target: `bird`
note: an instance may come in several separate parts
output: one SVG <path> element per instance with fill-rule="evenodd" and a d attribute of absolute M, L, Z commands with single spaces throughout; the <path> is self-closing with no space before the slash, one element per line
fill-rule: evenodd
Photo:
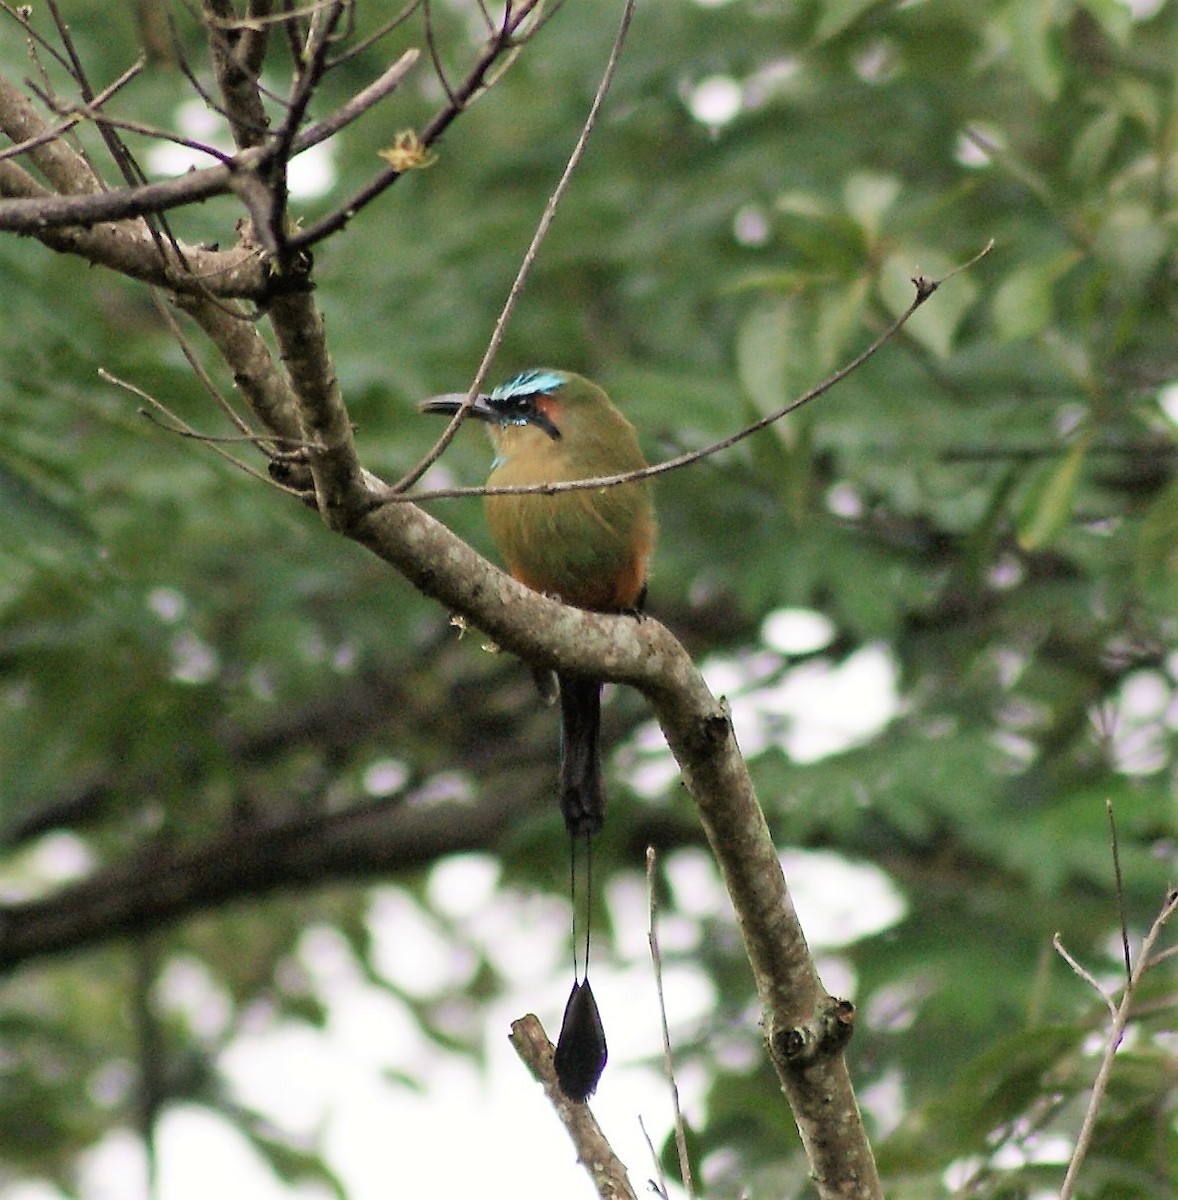
<path fill-rule="evenodd" d="M 492 540 L 514 579 L 537 591 L 593 612 L 639 614 L 644 603 L 657 526 L 647 482 L 635 481 L 605 488 L 571 490 L 552 494 L 489 494 L 484 497 L 485 514 Z M 486 425 L 495 453 L 487 487 L 553 483 L 624 474 L 647 467 L 634 427 L 598 386 L 577 373 L 540 367 L 520 373 L 474 400 L 469 414 Z M 572 847 L 574 916 L 574 978 L 554 1056 L 554 1068 L 563 1093 L 581 1103 L 594 1093 L 608 1057 L 604 1029 L 588 978 L 588 922 L 586 918 L 585 969 L 579 980 L 576 961 L 576 850 L 583 844 L 587 866 L 586 894 L 591 880 L 590 842 L 603 826 L 605 809 L 600 742 L 600 679 L 558 671 L 561 724 L 560 808 Z M 451 393 L 421 402 L 423 412 L 454 414 L 464 404 L 465 395 Z"/>

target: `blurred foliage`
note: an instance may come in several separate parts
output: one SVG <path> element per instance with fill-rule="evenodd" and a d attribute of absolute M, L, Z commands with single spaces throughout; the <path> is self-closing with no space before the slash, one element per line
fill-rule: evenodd
<path fill-rule="evenodd" d="M 1100 977 L 1115 979 L 1120 951 L 1105 802 L 1115 807 L 1130 931 L 1148 926 L 1175 871 L 1178 320 L 1178 5 L 1115 0 L 730 3 L 641 3 L 605 113 L 508 332 L 494 376 L 544 363 L 585 371 L 625 405 L 653 457 L 699 446 L 794 398 L 855 354 L 911 299 L 911 275 L 941 275 L 995 239 L 990 255 L 945 285 L 890 345 L 827 396 L 747 443 L 658 483 L 662 530 L 651 605 L 700 659 L 757 653 L 766 694 L 813 661 L 837 665 L 865 646 L 883 647 L 898 674 L 899 709 L 883 728 L 834 755 L 799 763 L 772 736 L 749 757 L 780 844 L 827 848 L 885 869 L 908 905 L 902 923 L 842 950 L 861 1017 L 849 1057 L 863 1093 L 888 1080 L 899 1099 L 870 1106 L 889 1196 L 1011 1196 L 1059 1188 L 1058 1134 L 1074 1137 L 1105 1007 L 1049 950 L 1054 931 Z M 198 839 L 237 821 L 370 803 L 372 764 L 394 759 L 404 801 L 460 776 L 484 805 L 526 788 L 537 815 L 497 846 L 502 886 L 562 892 L 566 854 L 549 803 L 552 721 L 533 704 L 526 673 L 453 639 L 439 610 L 283 498 L 148 422 L 96 369 L 133 381 L 201 428 L 221 430 L 211 406 L 142 290 L 15 238 L 0 247 L 0 727 L 0 869 L 12 895 L 38 886 L 38 855 L 63 841 L 91 868 L 159 839 Z M 465 386 L 592 97 L 619 15 L 609 5 L 564 5 L 496 86 L 453 125 L 431 170 L 414 172 L 316 253 L 318 293 L 366 465 L 391 478 L 418 459 L 436 430 L 415 413 L 419 397 Z M 106 1128 L 135 1122 L 136 1088 L 95 1089 L 95 1071 L 139 1056 L 135 953 L 114 946 L 22 968 L 6 980 L 0 1027 L 0 1183 L 37 1174 L 72 1189 L 76 1158 Z M 307 924 L 336 926 L 366 977 L 393 993 L 438 1044 L 478 1049 L 478 1020 L 454 1020 L 453 996 L 408 996 L 375 962 L 362 886 L 203 916 L 159 935 L 159 961 L 198 961 L 230 1003 L 215 1038 L 170 1012 L 159 1017 L 164 1101 L 194 1100 L 231 1113 L 284 1177 L 337 1182 L 322 1162 L 225 1100 L 216 1054 L 258 1007 L 315 1026 L 323 1011 L 299 959 Z M 708 1121 L 691 1139 L 711 1195 L 808 1193 L 768 1066 L 735 1069 L 710 1048 L 750 1007 L 748 976 L 733 937 L 706 937 L 698 954 L 722 997 L 714 1020 L 681 1046 L 709 1072 Z M 1166 964 L 1117 1067 L 1081 1196 L 1173 1196 L 1176 1091 Z M 422 126 L 441 93 L 425 68 L 401 92 L 335 141 L 331 191 L 301 206 L 310 221 L 362 185 L 397 132 Z M 700 840 L 680 791 L 633 796 L 616 777 L 602 871 L 637 872 L 646 839 L 672 847 Z M 100 87 L 134 60 L 141 35 L 131 6 L 63 0 L 82 58 Z M 116 112 L 159 121 L 193 99 L 168 51 L 118 97 Z M 315 103 L 327 113 L 423 36 L 413 21 L 334 71 Z M 781 607 L 825 613 L 835 636 L 808 656 L 765 651 L 760 628 Z M 479 42 L 478 4 L 434 5 L 439 61 L 457 73 Z M 227 198 L 174 217 L 181 236 L 232 241 L 235 205 Z M 396 881 L 457 946 L 467 934 L 439 910 L 422 872 Z M 486 445 L 464 434 L 444 464 L 462 482 L 483 477 Z M 500 987 L 493 959 L 473 940 L 469 996 L 484 999 Z M 478 504 L 447 502 L 434 510 L 485 550 Z M 611 703 L 609 736 L 621 740 L 644 719 L 637 697 Z M 12 25 L 0 38 L 0 64 L 18 79 L 29 67 Z M 176 8 L 183 52 L 204 77 L 200 31 Z M 386 16 L 361 2 L 357 37 Z"/>

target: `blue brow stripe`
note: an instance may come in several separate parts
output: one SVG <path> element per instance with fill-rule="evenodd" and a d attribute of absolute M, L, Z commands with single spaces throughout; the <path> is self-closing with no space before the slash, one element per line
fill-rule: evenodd
<path fill-rule="evenodd" d="M 535 394 L 548 394 L 562 386 L 566 380 L 561 374 L 551 371 L 531 370 L 519 374 L 493 389 L 490 395 L 491 400 L 505 400 L 519 396 Z"/>

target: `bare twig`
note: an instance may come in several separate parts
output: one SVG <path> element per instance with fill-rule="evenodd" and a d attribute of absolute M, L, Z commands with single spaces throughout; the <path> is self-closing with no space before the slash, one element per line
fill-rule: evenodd
<path fill-rule="evenodd" d="M 1178 957 L 1178 946 L 1173 946 L 1151 957 L 1148 964 L 1149 968 L 1151 969 L 1174 957 Z M 1160 1003 L 1165 1007 L 1169 1007 L 1178 1002 L 1178 998 L 1170 999 L 1169 998 Z"/>
<path fill-rule="evenodd" d="M 294 78 L 287 101 L 288 113 L 278 133 L 279 157 L 283 162 L 287 158 L 314 92 L 325 72 L 328 52 L 333 42 L 336 29 L 344 16 L 347 5 L 344 0 L 332 0 L 313 14 L 310 36 L 304 49 L 302 63 Z"/>
<path fill-rule="evenodd" d="M 269 27 L 291 23 L 305 17 L 313 17 L 324 8 L 323 0 L 313 0 L 309 4 L 298 7 L 284 7 L 280 13 L 269 12 L 270 4 L 264 12 L 252 11 L 246 15 L 237 14 L 228 9 L 225 15 L 219 15 L 209 18 L 217 28 L 229 32 L 247 32 L 260 33 Z"/>
<path fill-rule="evenodd" d="M 638 1115 L 638 1122 L 659 1180 L 648 1180 L 648 1187 L 662 1200 L 669 1200 L 669 1191 L 664 1170 L 658 1153 L 654 1145 L 641 1114 Z"/>
<path fill-rule="evenodd" d="M 980 252 L 940 280 L 917 277 L 912 280 L 917 293 L 910 305 L 864 350 L 813 388 L 791 402 L 718 441 L 704 447 L 638 470 L 613 475 L 551 483 L 494 487 L 457 487 L 433 490 L 406 496 L 394 492 L 383 499 L 422 502 L 436 499 L 505 494 L 556 494 L 560 492 L 610 487 L 658 476 L 681 468 L 731 447 L 823 395 L 859 368 L 891 340 L 915 313 L 946 280 L 973 265 L 988 253 L 994 244 L 992 239 Z"/>
<path fill-rule="evenodd" d="M 581 159 L 612 81 L 633 13 L 635 0 L 625 0 L 621 21 L 604 71 L 583 126 L 563 171 L 547 203 L 519 268 L 467 395 L 465 406 L 457 412 L 428 454 L 393 487 L 394 492 L 403 492 L 413 485 L 437 459 L 453 439 L 469 410 L 497 353 L 507 326 L 542 243 L 550 227 L 556 211 L 567 190 L 573 174 Z"/>
<path fill-rule="evenodd" d="M 1058 931 L 1053 937 L 1052 944 L 1056 952 L 1060 955 L 1078 977 L 1086 983 L 1101 997 L 1109 1011 L 1111 1017 L 1115 1020 L 1117 1011 L 1115 1002 L 1110 994 L 1106 992 L 1094 975 L 1090 972 L 1071 955 L 1064 946 L 1061 939 L 1061 935 Z"/>
<path fill-rule="evenodd" d="M 515 21 L 508 45 L 508 52 L 488 73 L 483 87 L 488 90 L 494 87 L 502 77 L 513 65 L 526 42 L 535 36 L 547 19 L 544 15 L 545 0 L 533 0 L 526 6 L 526 11 L 521 14 L 527 19 Z M 512 17 L 511 5 L 507 5 L 504 10 L 503 31 L 506 32 L 508 24 Z"/>
<path fill-rule="evenodd" d="M 1106 811 L 1109 823 L 1111 852 L 1114 871 L 1115 886 L 1126 979 L 1128 981 L 1132 974 L 1131 956 L 1126 918 L 1124 889 L 1119 854 L 1119 845 L 1113 808 L 1111 799 L 1106 799 Z"/>
<path fill-rule="evenodd" d="M 328 68 L 332 69 L 363 53 L 405 22 L 421 4 L 423 0 L 409 0 L 405 7 L 397 14 L 388 20 L 376 30 L 348 47 L 348 49 L 329 61 Z"/>
<path fill-rule="evenodd" d="M 422 0 L 423 22 L 426 42 L 435 76 L 446 95 L 451 105 L 456 105 L 457 101 L 441 60 L 437 44 L 432 16 L 431 0 Z"/>
<path fill-rule="evenodd" d="M 144 415 L 169 432 L 207 444 L 216 453 L 239 470 L 253 478 L 286 493 L 302 497 L 301 493 L 294 489 L 288 488 L 225 451 L 219 443 L 222 439 L 207 436 L 192 428 L 162 402 L 139 387 L 100 368 L 98 374 L 101 379 L 125 390 L 143 401 L 167 420 L 162 421 L 153 417 L 150 411 L 144 411 Z"/>
<path fill-rule="evenodd" d="M 145 183 L 147 176 L 115 127 L 110 121 L 100 121 L 95 123 L 103 142 L 126 184 L 132 187 Z M 95 111 L 100 107 L 98 97 L 90 83 L 83 64 L 74 44 L 69 27 L 60 13 L 55 0 L 47 0 L 61 41 L 71 63 L 71 74 L 77 83 L 84 108 Z M 172 232 L 163 213 L 140 217 L 156 250 L 161 268 L 167 265 L 169 257 L 165 241 L 183 268 L 188 269 L 188 262 L 183 248 Z M 91 163 L 91 169 L 96 179 L 100 176 Z M 55 110 L 59 107 L 50 98 L 49 102 Z M 85 156 L 84 149 L 78 152 Z"/>
<path fill-rule="evenodd" d="M 309 139 L 314 139 L 310 144 L 325 140 L 353 121 L 393 91 L 402 81 L 420 57 L 420 50 L 410 47 L 388 69 L 328 117 L 307 126 L 298 144 L 301 149 Z"/>
<path fill-rule="evenodd" d="M 152 298 L 157 311 L 201 384 L 217 406 L 238 431 L 257 446 L 261 446 L 261 440 L 237 413 L 208 373 L 195 349 L 175 318 L 170 308 L 157 289 L 152 289 Z"/>
<path fill-rule="evenodd" d="M 489 35 L 493 35 L 495 30 L 495 24 L 487 5 L 486 0 L 476 0 L 477 6 L 482 17 Z"/>
<path fill-rule="evenodd" d="M 690 1200 L 694 1200 L 695 1195 L 682 1112 L 675 1076 L 663 985 L 661 954 L 657 936 L 656 919 L 657 907 L 655 877 L 656 853 L 652 845 L 647 847 L 647 880 L 649 915 L 648 938 L 654 972 L 660 1016 L 663 1045 L 664 1066 L 672 1102 L 676 1148 L 683 1186 Z"/>
<path fill-rule="evenodd" d="M 0 161 L 22 155 L 59 138 L 70 129 L 85 119 L 111 119 L 97 112 L 105 102 L 140 73 L 145 65 L 144 59 L 140 58 L 110 84 L 95 95 L 86 106 L 71 106 L 61 114 L 64 119 L 31 138 L 0 151 Z M 151 136 L 172 138 L 172 135 L 153 130 Z"/>
<path fill-rule="evenodd" d="M 0 0 L 0 9 L 23 29 L 31 49 L 39 48 L 49 54 L 57 63 L 68 71 L 70 66 L 65 56 L 42 34 L 33 25 L 31 19 L 33 11 L 31 6 L 22 5 L 15 7 L 5 0 Z"/>
<path fill-rule="evenodd" d="M 58 9 L 57 0 L 47 0 L 48 7 L 58 32 L 58 36 L 70 62 L 70 73 L 76 81 L 84 104 L 88 107 L 95 107 L 96 95 L 90 83 L 83 64 L 75 46 L 69 26 Z M 99 132 L 113 160 L 127 181 L 134 182 L 137 169 L 127 147 L 123 144 L 116 131 L 109 127 L 99 125 Z"/>
<path fill-rule="evenodd" d="M 430 148 L 443 134 L 458 116 L 486 86 L 486 77 L 492 66 L 509 47 L 510 35 L 526 18 L 533 6 L 529 4 L 523 6 L 518 13 L 509 13 L 510 23 L 497 37 L 490 39 L 460 85 L 454 89 L 453 97 L 434 117 L 421 132 L 420 141 L 425 149 Z M 289 238 L 289 246 L 294 250 L 309 248 L 346 225 L 364 208 L 396 182 L 404 172 L 390 166 L 373 177 L 370 182 L 330 213 Z"/>
<path fill-rule="evenodd" d="M 1061 1188 L 1059 1200 L 1072 1200 L 1081 1168 L 1091 1146 L 1097 1120 L 1106 1093 L 1117 1051 L 1121 1043 L 1131 1014 L 1132 1002 L 1138 986 L 1153 962 L 1152 951 L 1167 922 L 1178 908 L 1178 891 L 1171 891 L 1145 937 L 1139 951 L 1136 967 L 1130 971 L 1119 1005 L 1115 1007 L 1105 1047 L 1073 1153 Z M 1108 999 L 1089 974 L 1081 969 L 1077 972 L 1090 981 L 1103 998 Z M 1078 967 L 1069 956 L 1065 956 L 1075 971 Z"/>

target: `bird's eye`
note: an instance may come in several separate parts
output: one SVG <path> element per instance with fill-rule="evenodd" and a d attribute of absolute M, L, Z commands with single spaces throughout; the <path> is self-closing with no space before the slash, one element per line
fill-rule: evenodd
<path fill-rule="evenodd" d="M 498 405 L 501 415 L 511 420 L 521 420 L 530 416 L 534 410 L 531 396 L 513 396 L 505 399 Z"/>
<path fill-rule="evenodd" d="M 492 403 L 498 414 L 500 424 L 522 426 L 535 424 L 544 429 L 553 437 L 559 436 L 537 404 L 537 397 L 535 393 L 524 392 L 512 395 L 493 397 Z"/>

